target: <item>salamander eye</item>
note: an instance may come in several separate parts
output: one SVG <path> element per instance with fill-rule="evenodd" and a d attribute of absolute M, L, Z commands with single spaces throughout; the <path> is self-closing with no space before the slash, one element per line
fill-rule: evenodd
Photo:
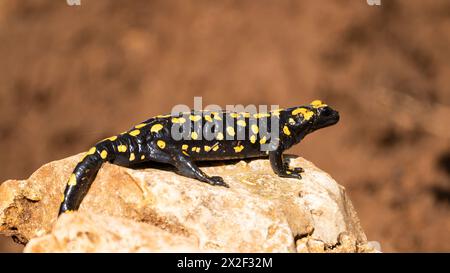
<path fill-rule="evenodd" d="M 328 107 L 324 108 L 321 112 L 321 115 L 327 117 L 331 115 L 332 115 L 333 111 Z"/>

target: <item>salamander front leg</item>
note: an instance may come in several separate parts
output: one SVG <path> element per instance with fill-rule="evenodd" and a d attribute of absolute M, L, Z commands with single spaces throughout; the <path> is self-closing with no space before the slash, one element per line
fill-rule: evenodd
<path fill-rule="evenodd" d="M 198 167 L 192 160 L 187 157 L 183 155 L 175 155 L 174 158 L 174 165 L 177 169 L 179 174 L 187 177 L 194 178 L 203 182 L 213 185 L 229 187 L 224 181 L 222 177 L 218 176 L 209 176 L 202 171 Z"/>
<path fill-rule="evenodd" d="M 303 170 L 302 168 L 294 168 L 290 169 L 289 164 L 283 161 L 283 159 L 282 155 L 283 151 L 279 149 L 276 150 L 269 153 L 269 159 L 273 170 L 279 177 L 294 178 L 300 179 L 302 178 L 300 172 L 304 171 Z"/>

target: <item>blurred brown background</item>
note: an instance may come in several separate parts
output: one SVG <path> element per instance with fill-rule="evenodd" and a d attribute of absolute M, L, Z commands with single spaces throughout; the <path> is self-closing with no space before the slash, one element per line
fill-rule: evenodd
<path fill-rule="evenodd" d="M 383 251 L 450 251 L 450 65 L 450 0 L 382 0 L 382 6 L 368 6 L 366 0 L 276 1 L 122 1 L 81 0 L 81 7 L 68 6 L 65 0 L 27 1 L 3 0 L 0 4 L 0 179 L 25 178 L 44 163 L 79 153 L 100 139 L 118 133 L 151 116 L 169 112 L 174 104 L 193 105 L 193 96 L 203 96 L 203 104 L 278 104 L 283 107 L 307 103 L 316 98 L 321 99 L 340 111 L 342 121 L 336 126 L 316 132 L 290 152 L 304 156 L 329 173 L 346 188 L 355 206 L 369 239 L 381 242 Z M 10 238 L 1 237 L 0 251 L 20 251 L 21 247 L 14 244 Z"/>

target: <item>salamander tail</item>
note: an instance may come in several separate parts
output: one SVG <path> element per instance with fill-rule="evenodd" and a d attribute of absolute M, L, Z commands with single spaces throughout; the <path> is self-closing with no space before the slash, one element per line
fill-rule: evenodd
<path fill-rule="evenodd" d="M 101 142 L 90 149 L 76 166 L 69 178 L 64 193 L 59 211 L 59 215 L 73 211 L 78 209 L 82 200 L 87 193 L 98 171 L 104 162 L 112 160 L 114 157 L 114 153 L 111 147 Z"/>

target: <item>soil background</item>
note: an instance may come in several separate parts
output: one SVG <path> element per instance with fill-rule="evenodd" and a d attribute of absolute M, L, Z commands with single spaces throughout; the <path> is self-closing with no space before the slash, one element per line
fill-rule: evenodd
<path fill-rule="evenodd" d="M 285 107 L 308 103 L 314 99 L 322 99 L 342 114 L 338 125 L 314 133 L 289 152 L 303 156 L 330 174 L 345 187 L 358 213 L 369 240 L 380 241 L 383 251 L 429 252 L 450 250 L 450 0 L 381 0 L 381 6 L 369 6 L 365 0 L 273 1 L 133 1 L 81 0 L 81 6 L 68 6 L 65 0 L 38 0 L 28 1 L 2 0 L 0 4 L 0 180 L 26 178 L 42 164 L 82 152 L 99 140 L 118 133 L 154 115 L 168 113 L 175 104 L 193 105 L 193 96 L 202 96 L 204 104 L 278 105 Z M 22 250 L 10 238 L 1 237 L 0 252 Z"/>

